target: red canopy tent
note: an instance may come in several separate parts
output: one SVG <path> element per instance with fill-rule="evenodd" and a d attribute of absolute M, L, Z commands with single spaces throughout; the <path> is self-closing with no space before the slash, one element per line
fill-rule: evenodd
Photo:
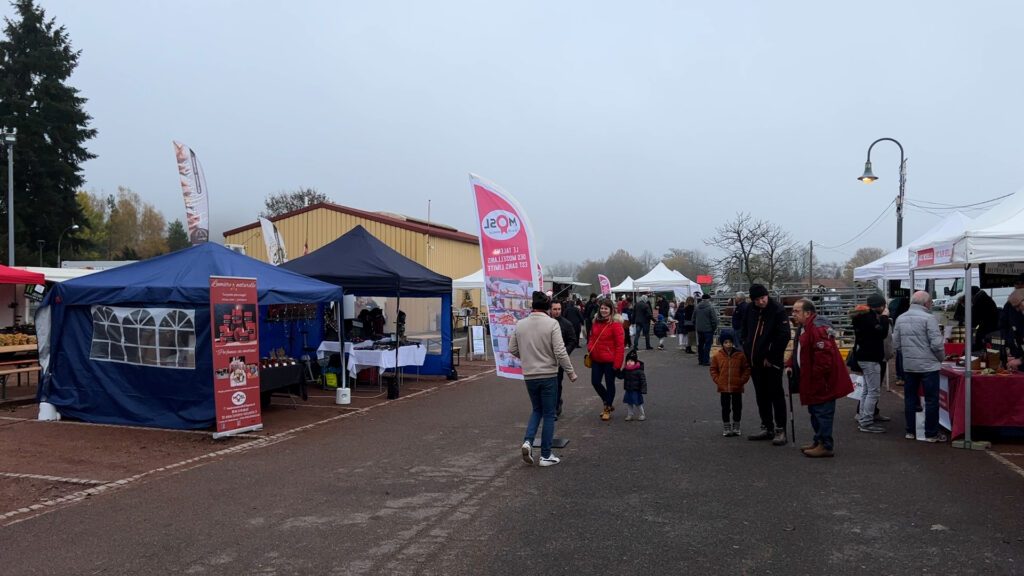
<path fill-rule="evenodd" d="M 45 276 L 42 274 L 25 270 L 8 267 L 0 264 L 0 284 L 29 284 L 36 285 L 45 283 Z"/>

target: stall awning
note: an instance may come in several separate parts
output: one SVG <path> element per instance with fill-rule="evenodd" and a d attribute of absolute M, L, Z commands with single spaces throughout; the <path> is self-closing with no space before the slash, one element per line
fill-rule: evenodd
<path fill-rule="evenodd" d="M 0 284 L 45 284 L 45 275 L 11 267 L 0 265 Z"/>

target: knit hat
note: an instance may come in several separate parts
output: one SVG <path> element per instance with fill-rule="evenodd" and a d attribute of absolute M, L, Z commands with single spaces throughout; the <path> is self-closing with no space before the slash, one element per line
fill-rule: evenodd
<path fill-rule="evenodd" d="M 710 300 L 711 298 L 710 294 L 704 293 L 702 297 L 702 300 Z"/>
<path fill-rule="evenodd" d="M 724 346 L 724 342 L 727 341 L 733 342 L 735 345 L 734 333 L 730 330 L 723 330 L 720 335 L 719 340 L 719 344 Z"/>
<path fill-rule="evenodd" d="M 873 293 L 868 296 L 866 302 L 869 308 L 873 308 L 884 307 L 886 303 L 884 297 L 877 293 Z"/>
<path fill-rule="evenodd" d="M 768 296 L 769 292 L 765 286 L 761 284 L 751 284 L 749 291 L 749 296 L 751 300 L 755 300 L 764 296 Z"/>

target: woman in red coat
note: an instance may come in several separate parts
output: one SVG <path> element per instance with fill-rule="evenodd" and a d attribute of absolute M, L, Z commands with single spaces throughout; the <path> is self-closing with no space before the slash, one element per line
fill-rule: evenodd
<path fill-rule="evenodd" d="M 802 299 L 793 304 L 793 319 L 797 325 L 796 345 L 787 365 L 787 373 L 794 372 L 799 383 L 800 404 L 807 406 L 815 434 L 813 443 L 802 448 L 803 453 L 810 458 L 832 457 L 834 445 L 832 434 L 836 399 L 844 397 L 853 391 L 853 384 L 832 333 L 830 320 L 817 316 L 814 304 L 809 299 Z"/>
<path fill-rule="evenodd" d="M 609 299 L 603 299 L 598 302 L 598 311 L 592 326 L 592 332 L 588 340 L 588 352 L 591 363 L 591 383 L 605 405 L 600 418 L 605 421 L 610 420 L 610 412 L 614 410 L 615 388 L 615 373 L 621 369 L 625 352 L 623 324 L 613 315 L 614 305 Z"/>

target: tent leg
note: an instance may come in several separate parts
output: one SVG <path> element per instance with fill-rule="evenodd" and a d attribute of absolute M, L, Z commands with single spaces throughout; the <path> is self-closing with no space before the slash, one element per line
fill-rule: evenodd
<path fill-rule="evenodd" d="M 972 379 L 971 360 L 973 353 L 973 324 L 972 311 L 973 305 L 971 265 L 967 263 L 965 267 L 964 288 L 965 347 L 964 360 L 965 365 L 964 376 L 964 393 L 965 397 L 964 408 L 964 417 L 965 433 L 963 441 L 953 443 L 954 447 L 969 449 L 986 449 L 990 446 L 988 442 L 972 442 Z"/>
<path fill-rule="evenodd" d="M 351 404 L 351 396 L 347 384 L 347 372 L 348 372 L 344 349 L 344 328 L 343 319 L 344 297 L 341 301 L 337 302 L 335 314 L 338 328 L 338 338 L 340 355 L 341 373 L 341 385 L 336 391 L 336 396 L 335 400 L 336 404 Z"/>

